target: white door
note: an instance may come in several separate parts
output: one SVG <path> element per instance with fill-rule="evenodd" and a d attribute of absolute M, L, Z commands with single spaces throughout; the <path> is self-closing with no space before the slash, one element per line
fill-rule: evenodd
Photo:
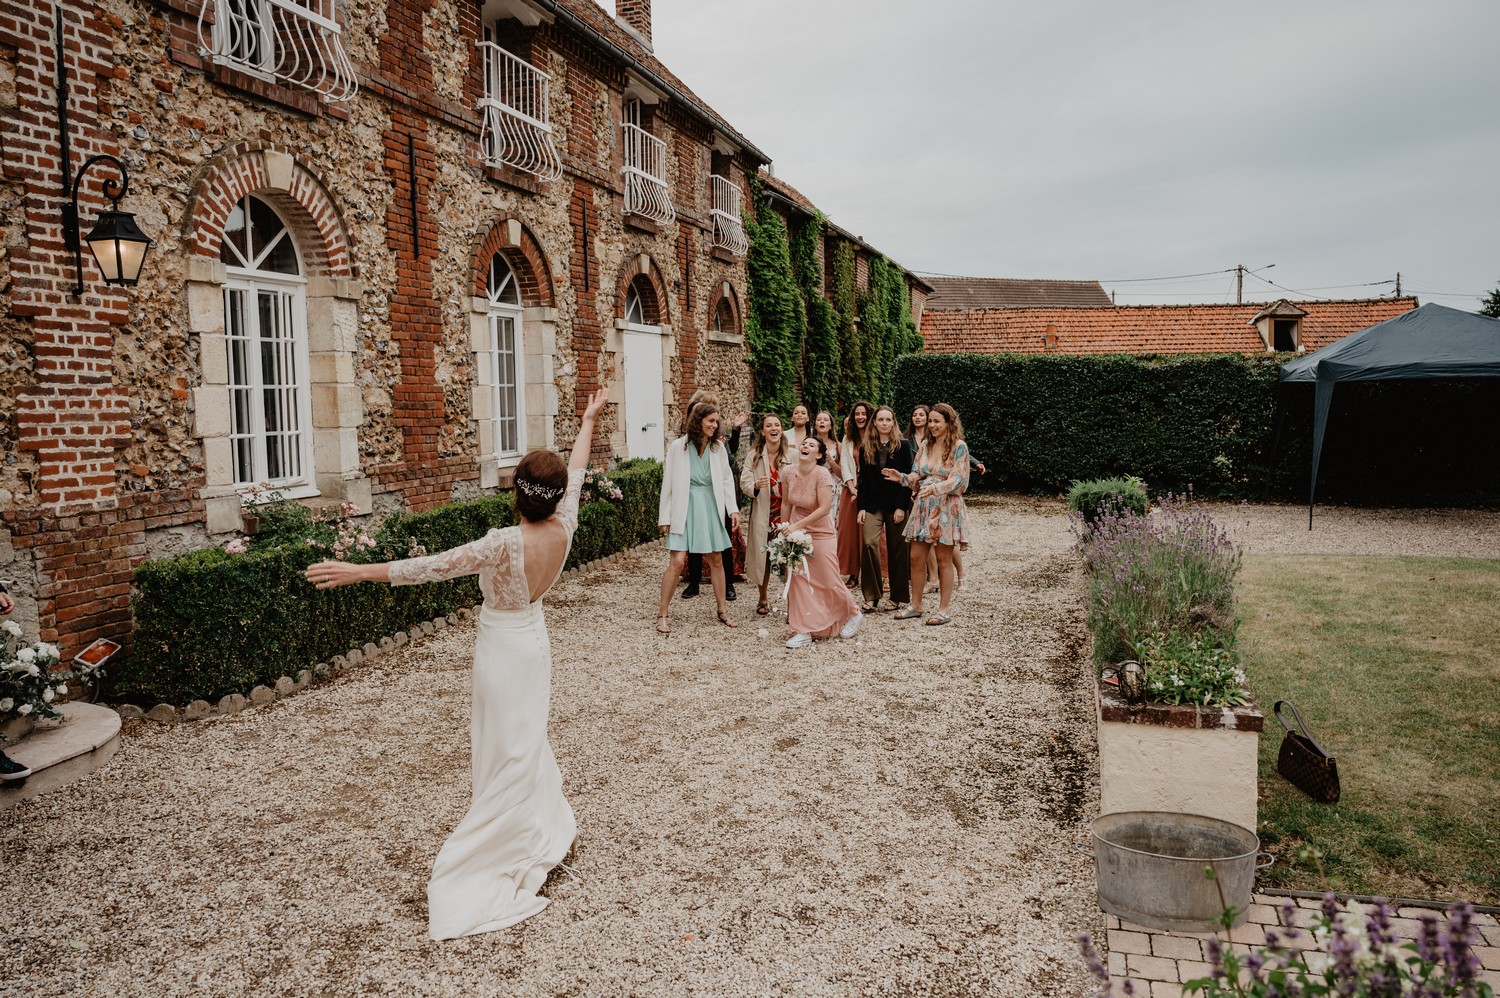
<path fill-rule="evenodd" d="M 628 458 L 650 458 L 660 461 L 664 459 L 665 436 L 662 371 L 662 339 L 658 326 L 627 326 L 623 331 L 623 356 L 625 391 L 626 448 Z"/>

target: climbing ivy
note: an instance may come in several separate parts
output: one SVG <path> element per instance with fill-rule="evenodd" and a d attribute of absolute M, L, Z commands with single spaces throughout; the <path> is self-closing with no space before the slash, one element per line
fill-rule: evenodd
<path fill-rule="evenodd" d="M 839 348 L 838 391 L 842 409 L 846 409 L 857 400 L 868 398 L 864 351 L 860 339 L 861 331 L 854 321 L 857 313 L 855 286 L 855 259 L 852 245 L 841 240 L 835 248 L 833 262 L 832 306 L 836 325 L 836 342 Z"/>
<path fill-rule="evenodd" d="M 749 304 L 745 320 L 745 334 L 750 347 L 749 360 L 754 379 L 755 406 L 762 411 L 788 412 L 796 403 L 796 385 L 807 328 L 807 315 L 794 270 L 787 226 L 781 215 L 769 206 L 758 184 L 753 184 L 754 217 L 745 221 L 750 243 L 747 259 Z"/>
<path fill-rule="evenodd" d="M 794 270 L 803 299 L 807 323 L 807 335 L 802 359 L 803 399 L 814 411 L 826 409 L 836 413 L 838 404 L 839 350 L 838 326 L 833 307 L 823 294 L 823 277 L 817 251 L 826 219 L 819 213 L 799 226 L 793 235 L 791 249 Z"/>

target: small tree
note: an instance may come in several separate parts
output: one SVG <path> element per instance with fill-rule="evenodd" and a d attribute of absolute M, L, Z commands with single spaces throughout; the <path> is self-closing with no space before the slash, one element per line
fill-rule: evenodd
<path fill-rule="evenodd" d="M 1482 300 L 1479 314 L 1500 319 L 1500 285 L 1485 298 Z"/>

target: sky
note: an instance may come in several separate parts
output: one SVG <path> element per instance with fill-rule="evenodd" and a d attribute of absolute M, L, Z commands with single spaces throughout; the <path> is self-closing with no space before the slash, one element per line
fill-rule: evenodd
<path fill-rule="evenodd" d="M 1262 0 L 1258 3 L 1085 0 L 1022 3 L 1010 0 L 653 0 L 654 51 L 688 86 L 774 161 L 774 170 L 832 218 L 911 271 L 944 275 L 1100 280 L 1120 304 L 1234 301 L 1235 265 L 1245 264 L 1244 301 L 1392 295 L 1398 271 L 1403 293 L 1470 311 L 1500 282 L 1500 5 L 1496 0 Z"/>

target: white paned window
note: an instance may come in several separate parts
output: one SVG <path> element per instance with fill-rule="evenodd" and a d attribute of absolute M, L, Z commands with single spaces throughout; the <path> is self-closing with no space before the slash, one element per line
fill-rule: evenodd
<path fill-rule="evenodd" d="M 295 243 L 275 209 L 260 199 L 249 195 L 234 207 L 225 226 L 220 256 L 228 271 L 224 294 L 231 416 L 230 433 L 235 485 L 242 486 L 265 482 L 279 489 L 312 489 L 310 389 L 304 281 Z"/>
<path fill-rule="evenodd" d="M 625 299 L 625 320 L 629 325 L 640 326 L 645 325 L 643 304 L 640 295 L 632 285 L 627 291 Z"/>
<path fill-rule="evenodd" d="M 522 342 L 521 338 L 522 304 L 514 273 L 498 252 L 491 260 L 488 285 L 488 314 L 494 453 L 498 459 L 518 458 L 525 450 L 525 416 L 521 405 L 524 390 L 521 381 Z"/>
<path fill-rule="evenodd" d="M 201 0 L 198 28 L 201 53 L 258 77 L 317 92 L 325 101 L 347 101 L 357 93 L 356 73 L 342 45 L 341 28 L 335 16 L 334 0 Z"/>

